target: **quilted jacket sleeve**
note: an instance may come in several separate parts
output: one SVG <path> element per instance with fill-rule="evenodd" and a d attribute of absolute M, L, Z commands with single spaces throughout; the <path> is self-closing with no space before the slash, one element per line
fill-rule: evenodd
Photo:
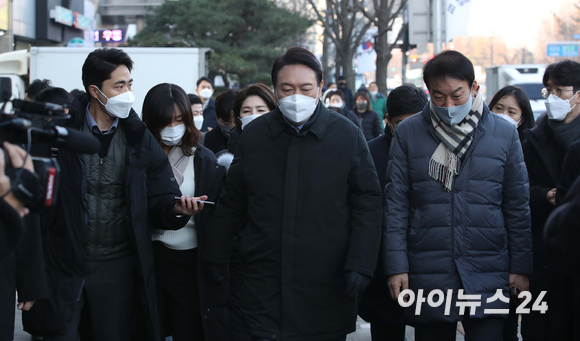
<path fill-rule="evenodd" d="M 390 158 L 387 170 L 387 177 L 384 196 L 386 201 L 385 203 L 384 218 L 385 228 L 383 233 L 383 237 L 386 241 L 386 247 L 384 251 L 384 255 L 385 273 L 387 276 L 404 273 L 408 273 L 409 269 L 407 254 L 407 237 L 409 206 L 409 199 L 410 181 L 408 173 L 409 161 L 406 148 L 400 137 L 405 132 L 399 131 L 400 134 L 395 133 L 392 143 L 390 153 Z"/>
<path fill-rule="evenodd" d="M 508 245 L 510 260 L 510 273 L 515 274 L 529 274 L 533 272 L 531 223 L 529 186 L 528 175 L 520 142 L 515 131 L 508 152 L 507 160 L 504 172 L 503 194 L 502 209 L 506 228 L 508 235 Z"/>

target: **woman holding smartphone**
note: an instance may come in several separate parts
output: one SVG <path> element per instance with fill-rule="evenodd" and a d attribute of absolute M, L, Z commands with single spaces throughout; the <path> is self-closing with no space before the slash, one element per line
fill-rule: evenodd
<path fill-rule="evenodd" d="M 197 254 L 202 251 L 204 230 L 213 213 L 215 206 L 208 203 L 217 201 L 225 176 L 225 169 L 217 164 L 214 153 L 200 145 L 201 134 L 193 122 L 191 106 L 186 92 L 178 85 L 163 83 L 152 88 L 146 95 L 143 106 L 143 121 L 166 153 L 183 196 L 175 200 L 186 200 L 193 196 L 198 202 L 196 206 L 196 213 L 184 227 L 176 231 L 158 230 L 153 225 L 153 253 L 156 273 L 157 301 L 161 326 L 166 336 L 172 335 L 174 341 L 189 340 L 203 340 L 204 333 L 212 333 L 211 328 L 202 329 L 202 313 L 204 320 L 210 319 L 206 316 L 207 306 L 213 304 L 206 299 L 216 296 L 206 291 L 214 289 L 204 283 L 203 261 Z M 219 322 L 217 315 L 212 322 Z"/>

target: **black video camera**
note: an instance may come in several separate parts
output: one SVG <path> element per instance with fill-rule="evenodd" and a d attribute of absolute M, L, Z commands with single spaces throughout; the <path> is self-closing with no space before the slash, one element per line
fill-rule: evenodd
<path fill-rule="evenodd" d="M 49 103 L 25 101 L 16 99 L 10 101 L 11 91 L 0 84 L 0 97 L 4 103 L 0 111 L 0 146 L 4 141 L 23 146 L 27 151 L 26 158 L 30 157 L 33 162 L 35 173 L 30 172 L 22 168 L 14 169 L 5 151 L 5 171 L 11 182 L 11 192 L 32 211 L 45 207 L 51 207 L 56 204 L 60 175 L 60 167 L 50 148 L 56 147 L 89 154 L 96 153 L 100 145 L 98 140 L 91 135 L 87 135 L 77 130 L 56 125 L 70 117 L 60 105 Z M 9 113 L 6 108 L 9 103 L 12 107 Z"/>

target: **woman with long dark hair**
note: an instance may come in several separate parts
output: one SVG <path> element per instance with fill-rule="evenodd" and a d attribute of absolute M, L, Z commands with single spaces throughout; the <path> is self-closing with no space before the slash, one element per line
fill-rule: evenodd
<path fill-rule="evenodd" d="M 196 255 L 203 250 L 202 237 L 207 223 L 211 218 L 215 205 L 204 206 L 204 202 L 199 202 L 196 213 L 184 227 L 175 231 L 153 229 L 153 252 L 156 274 L 157 300 L 161 324 L 166 336 L 172 335 L 174 340 L 203 340 L 203 334 L 212 331 L 202 329 L 202 311 L 207 309 L 205 300 L 213 295 L 207 293 L 213 288 L 203 283 L 202 259 Z M 217 164 L 214 154 L 206 148 L 200 145 L 201 134 L 194 124 L 191 105 L 186 92 L 178 85 L 163 83 L 152 88 L 146 95 L 142 109 L 143 120 L 155 138 L 168 156 L 174 175 L 182 193 L 186 198 L 193 197 L 198 200 L 216 202 L 225 176 L 225 169 Z"/>
<path fill-rule="evenodd" d="M 524 131 L 535 126 L 535 121 L 529 98 L 521 88 L 514 86 L 506 86 L 498 91 L 494 96 L 489 104 L 489 107 L 491 111 L 497 114 L 501 114 L 512 119 L 516 125 L 521 142 L 525 141 L 525 136 Z"/>

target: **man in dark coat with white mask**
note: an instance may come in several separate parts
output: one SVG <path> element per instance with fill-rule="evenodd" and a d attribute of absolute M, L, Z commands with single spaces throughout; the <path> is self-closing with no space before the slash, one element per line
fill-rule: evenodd
<path fill-rule="evenodd" d="M 226 278 L 234 234 L 245 218 L 245 228 L 236 244 L 243 268 L 241 308 L 245 316 L 245 326 L 254 340 L 346 340 L 346 334 L 355 331 L 356 315 L 356 297 L 368 285 L 376 265 L 381 231 L 381 194 L 378 178 L 365 140 L 360 129 L 345 117 L 331 113 L 319 100 L 323 84 L 321 67 L 313 53 L 295 46 L 278 57 L 273 65 L 272 78 L 276 95 L 280 103 L 278 108 L 249 124 L 241 136 L 215 216 L 212 229 L 208 230 L 204 259 L 211 264 L 213 277 L 217 280 Z"/>

